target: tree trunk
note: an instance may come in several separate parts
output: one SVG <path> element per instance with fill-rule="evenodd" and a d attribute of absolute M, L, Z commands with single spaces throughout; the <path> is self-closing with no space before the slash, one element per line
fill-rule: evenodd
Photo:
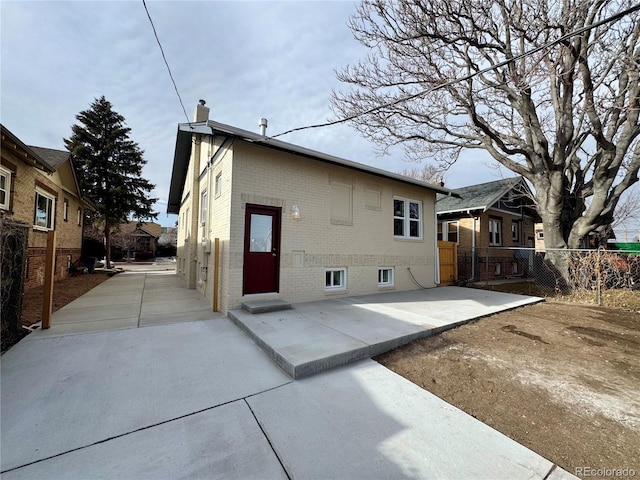
<path fill-rule="evenodd" d="M 567 238 L 569 232 L 565 232 L 567 212 L 564 204 L 562 192 L 564 179 L 561 172 L 541 174 L 533 180 L 536 193 L 536 200 L 538 204 L 538 212 L 542 220 L 544 233 L 545 253 L 544 262 L 549 272 L 543 272 L 543 276 L 539 279 L 542 283 L 554 288 L 558 288 L 563 291 L 567 290 L 569 282 L 569 273 L 568 252 L 562 250 L 568 249 Z"/>
<path fill-rule="evenodd" d="M 104 236 L 105 234 L 105 267 L 109 270 L 111 267 L 111 263 L 110 259 L 111 253 L 111 235 L 110 226 L 108 220 L 106 220 L 105 223 Z"/>

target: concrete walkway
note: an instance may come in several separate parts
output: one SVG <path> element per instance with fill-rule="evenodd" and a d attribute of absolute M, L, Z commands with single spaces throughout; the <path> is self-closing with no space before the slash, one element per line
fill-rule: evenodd
<path fill-rule="evenodd" d="M 149 326 L 167 323 L 174 323 L 221 318 L 222 314 L 213 312 L 207 299 L 195 290 L 186 288 L 183 281 L 172 272 L 156 271 L 142 271 L 133 273 L 121 273 L 109 279 L 54 313 L 52 317 L 51 328 L 47 330 L 39 330 L 28 336 L 28 340 L 36 339 L 41 337 L 84 333 Z"/>
<path fill-rule="evenodd" d="M 1 357 L 1 470 L 3 479 L 65 479 L 276 478 L 536 479 L 575 478 L 555 465 L 373 361 L 366 360 L 294 381 L 272 362 L 251 339 L 227 318 L 188 321 L 198 310 L 180 311 L 176 305 L 189 291 L 171 296 L 157 294 L 164 307 L 145 311 L 146 301 L 139 301 L 139 315 L 113 301 L 106 304 L 113 313 L 101 316 L 101 326 L 120 325 L 114 329 L 96 332 L 91 315 L 101 309 L 85 300 L 66 310 L 70 316 L 58 315 L 59 326 L 76 325 L 76 332 L 66 334 L 52 330 L 33 333 Z M 93 290 L 105 287 L 104 295 L 93 295 L 95 301 L 119 295 L 158 293 L 176 278 L 155 279 L 146 274 L 141 282 L 122 273 Z M 115 313 L 139 320 L 122 327 Z"/>

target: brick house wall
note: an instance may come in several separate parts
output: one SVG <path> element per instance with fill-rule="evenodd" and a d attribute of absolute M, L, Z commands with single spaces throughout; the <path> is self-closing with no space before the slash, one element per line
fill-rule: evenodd
<path fill-rule="evenodd" d="M 330 297 L 369 294 L 389 290 L 411 290 L 419 288 L 410 276 L 407 266 L 419 282 L 428 287 L 435 287 L 435 191 L 339 166 L 317 161 L 298 155 L 237 141 L 218 154 L 213 165 L 207 162 L 220 145 L 217 139 L 211 146 L 211 136 L 204 136 L 192 150 L 183 192 L 178 224 L 178 273 L 210 300 L 213 295 L 213 246 L 208 253 L 205 244 L 219 237 L 221 246 L 219 306 L 222 312 L 238 307 L 248 298 L 242 295 L 245 217 L 247 204 L 274 206 L 282 208 L 279 293 L 259 294 L 259 298 L 281 298 L 291 302 L 313 301 Z M 393 234 L 393 197 L 399 197 L 420 202 L 422 206 L 422 235 L 420 239 L 398 239 Z M 333 183 L 345 186 L 351 197 L 351 221 L 337 221 L 332 218 L 331 192 Z M 326 268 L 346 268 L 347 274 L 346 290 L 332 291 L 325 290 L 325 272 Z M 378 271 L 379 267 L 393 267 L 395 283 L 391 287 L 378 285 Z M 205 219 L 200 216 L 202 194 L 207 191 L 208 213 Z M 295 203 L 300 208 L 300 220 L 291 219 L 290 210 Z M 219 181 L 220 191 L 215 191 Z"/>
<path fill-rule="evenodd" d="M 34 225 L 36 193 L 37 188 L 54 198 L 54 229 L 56 233 L 56 260 L 55 279 L 59 280 L 68 277 L 68 263 L 77 261 L 81 254 L 84 208 L 73 182 L 73 174 L 70 162 L 66 162 L 53 172 L 47 172 L 37 167 L 30 153 L 20 149 L 14 145 L 8 146 L 5 142 L 5 135 L 3 130 L 3 142 L 1 165 L 11 173 L 10 197 L 8 210 L 2 210 L 2 216 L 34 226 L 29 230 L 25 289 L 44 284 L 44 267 L 47 236 L 47 230 Z M 63 217 L 66 207 L 66 219 Z"/>

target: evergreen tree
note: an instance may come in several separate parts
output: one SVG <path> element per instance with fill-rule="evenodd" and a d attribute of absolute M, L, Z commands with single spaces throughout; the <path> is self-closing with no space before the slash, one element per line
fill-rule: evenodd
<path fill-rule="evenodd" d="M 157 199 L 148 196 L 155 186 L 142 177 L 142 169 L 146 162 L 143 157 L 143 152 L 135 142 L 130 139 L 130 128 L 126 127 L 124 117 L 113 110 L 111 103 L 102 96 L 92 103 L 89 109 L 79 113 L 75 118 L 81 123 L 71 126 L 73 134 L 63 141 L 71 154 L 77 171 L 78 180 L 83 193 L 96 207 L 93 217 L 94 221 L 103 227 L 106 246 L 107 267 L 110 265 L 111 232 L 133 216 L 139 220 L 156 218 L 157 214 L 151 209 Z"/>

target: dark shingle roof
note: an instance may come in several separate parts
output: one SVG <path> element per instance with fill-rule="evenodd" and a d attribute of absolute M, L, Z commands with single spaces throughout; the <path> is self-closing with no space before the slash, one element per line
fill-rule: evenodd
<path fill-rule="evenodd" d="M 485 210 L 489 208 L 511 189 L 524 180 L 521 176 L 504 179 L 455 189 L 461 198 L 437 194 L 436 212 L 441 213 L 481 209 Z"/>
<path fill-rule="evenodd" d="M 65 161 L 69 159 L 70 154 L 68 151 L 64 151 L 40 147 L 32 146 L 28 146 L 32 150 L 45 162 L 54 170 L 57 170 Z"/>

